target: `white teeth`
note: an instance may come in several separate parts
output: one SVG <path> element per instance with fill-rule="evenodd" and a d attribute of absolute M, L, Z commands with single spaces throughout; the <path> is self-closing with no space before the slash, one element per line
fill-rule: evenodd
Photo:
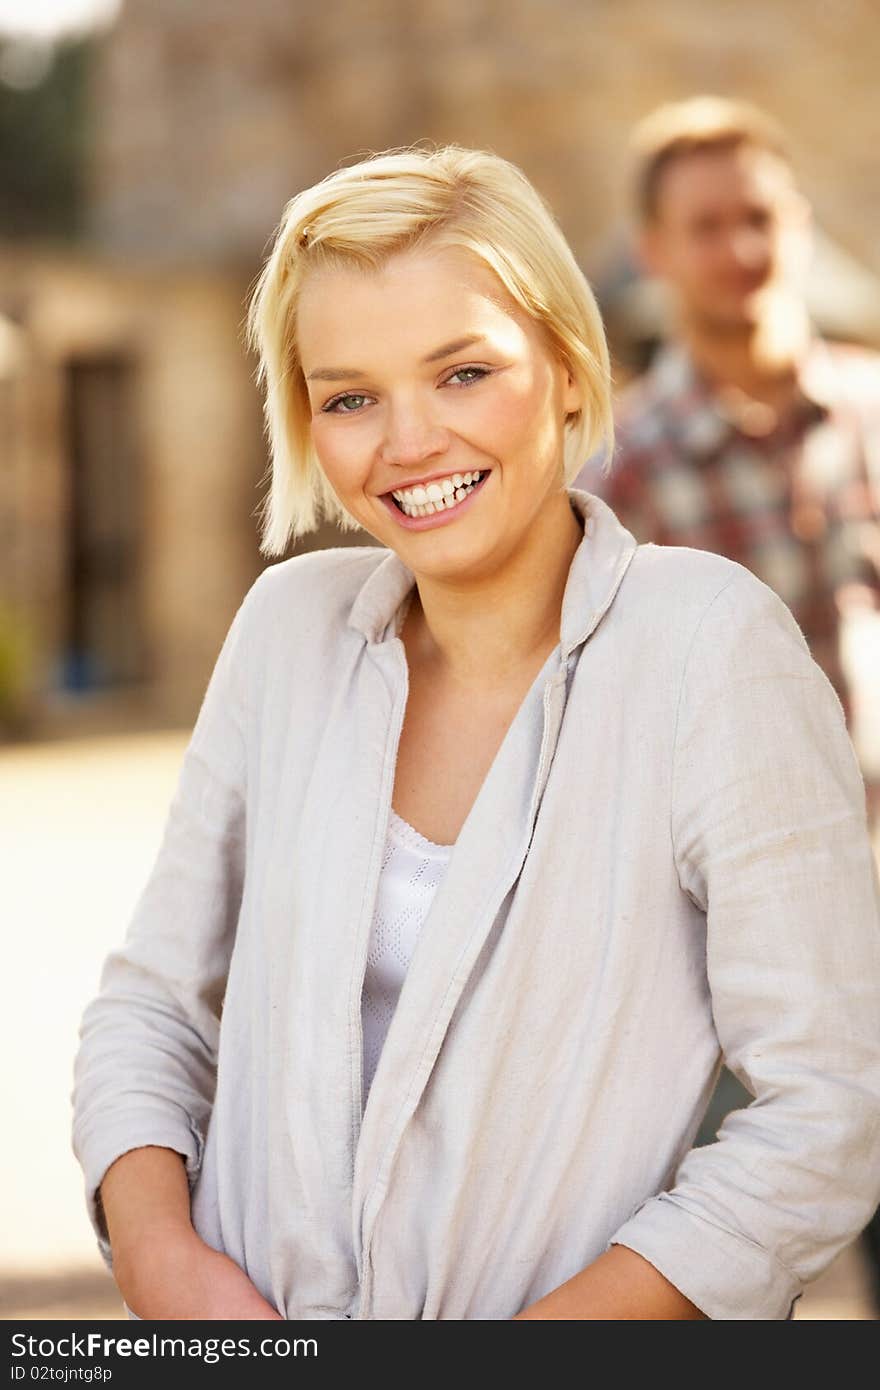
<path fill-rule="evenodd" d="M 429 484 L 425 487 L 418 486 L 392 492 L 392 496 L 396 499 L 404 513 L 411 517 L 427 516 L 454 507 L 468 496 L 483 475 L 478 472 L 469 472 L 464 474 L 457 474 Z"/>

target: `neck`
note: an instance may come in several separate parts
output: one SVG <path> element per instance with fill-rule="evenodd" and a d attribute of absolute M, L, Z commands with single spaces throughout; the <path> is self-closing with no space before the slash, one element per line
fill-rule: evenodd
<path fill-rule="evenodd" d="M 683 309 L 679 317 L 679 333 L 699 371 L 711 382 L 719 386 L 737 388 L 744 393 L 758 399 L 773 397 L 795 383 L 797 369 L 804 356 L 810 337 L 809 321 L 803 304 L 791 300 L 772 304 L 754 321 L 735 323 L 718 323 Z"/>
<path fill-rule="evenodd" d="M 490 572 L 475 578 L 448 580 L 420 577 L 402 633 L 409 657 L 433 668 L 437 675 L 479 689 L 496 688 L 499 683 L 548 656 L 559 641 L 562 602 L 571 562 L 583 536 L 582 523 L 572 510 L 565 491 L 550 497 L 528 528 L 527 539 Z"/>

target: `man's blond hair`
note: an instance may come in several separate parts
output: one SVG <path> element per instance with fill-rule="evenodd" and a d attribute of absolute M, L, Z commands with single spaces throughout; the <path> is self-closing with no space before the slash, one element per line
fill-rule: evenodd
<path fill-rule="evenodd" d="M 662 105 L 640 121 L 631 138 L 631 181 L 637 215 L 642 222 L 651 222 L 657 215 L 662 176 L 673 161 L 693 154 L 735 149 L 744 146 L 768 151 L 790 168 L 790 157 L 784 132 L 774 119 L 749 102 L 716 96 L 704 95 Z"/>

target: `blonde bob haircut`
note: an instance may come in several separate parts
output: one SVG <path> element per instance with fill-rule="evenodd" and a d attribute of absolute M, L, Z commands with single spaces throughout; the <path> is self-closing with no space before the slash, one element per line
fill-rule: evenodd
<path fill-rule="evenodd" d="M 564 478 L 567 485 L 591 455 L 602 448 L 610 458 L 613 442 L 610 363 L 603 326 L 596 301 L 552 212 L 519 168 L 494 154 L 450 145 L 437 148 L 412 147 L 377 154 L 340 169 L 293 197 L 285 208 L 247 309 L 247 342 L 258 357 L 257 383 L 264 392 L 264 412 L 270 452 L 271 484 L 262 505 L 262 553 L 282 555 L 292 539 L 316 529 L 324 517 L 349 530 L 360 524 L 343 508 L 320 467 L 310 439 L 311 410 L 297 346 L 297 305 L 301 286 L 312 271 L 329 267 L 377 269 L 392 255 L 415 248 L 458 248 L 469 252 L 491 269 L 517 305 L 544 328 L 551 344 L 581 389 L 584 407 L 566 418 Z"/>

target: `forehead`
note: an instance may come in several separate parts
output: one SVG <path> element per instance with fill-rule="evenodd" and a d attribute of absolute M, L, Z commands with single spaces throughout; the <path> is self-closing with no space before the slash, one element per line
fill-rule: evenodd
<path fill-rule="evenodd" d="M 535 333 L 536 325 L 517 304 L 491 269 L 477 257 L 457 248 L 437 248 L 396 253 L 376 269 L 347 264 L 325 266 L 308 274 L 299 292 L 297 311 L 297 340 L 304 367 L 308 370 L 309 359 L 335 349 L 397 345 L 426 353 L 438 344 L 475 333 L 492 337 Z"/>
<path fill-rule="evenodd" d="M 770 151 L 746 145 L 736 147 L 690 152 L 674 156 L 658 177 L 656 203 L 658 219 L 669 222 L 697 212 L 745 203 L 769 207 L 782 206 L 793 188 L 792 176 L 786 164 Z"/>

